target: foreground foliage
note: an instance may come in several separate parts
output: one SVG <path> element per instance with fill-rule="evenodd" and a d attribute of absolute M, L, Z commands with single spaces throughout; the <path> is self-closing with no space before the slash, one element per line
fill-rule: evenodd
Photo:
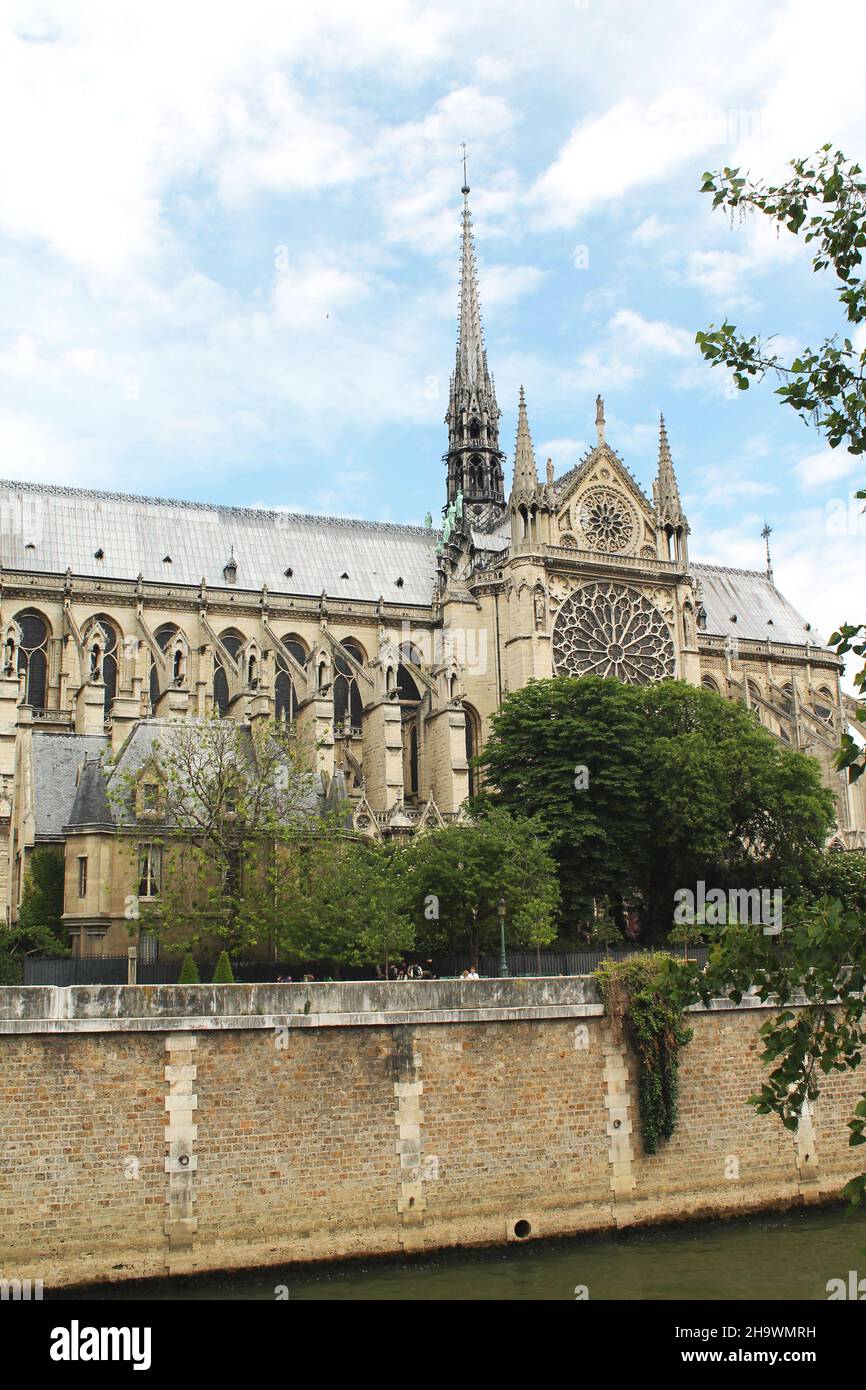
<path fill-rule="evenodd" d="M 825 1077 L 859 1069 L 866 1044 L 866 1022 L 863 993 L 866 982 L 866 921 L 860 913 L 846 910 L 840 902 L 826 898 L 811 906 L 801 904 L 788 914 L 783 932 L 777 937 L 764 935 L 758 927 L 735 924 L 705 929 L 715 937 L 704 973 L 692 962 L 667 961 L 664 991 L 672 1007 L 680 1009 L 693 1002 L 708 1004 L 713 997 L 728 996 L 737 1004 L 751 987 L 762 1001 L 777 1003 L 780 1009 L 762 1024 L 763 1060 L 770 1065 L 769 1077 L 750 1101 L 760 1114 L 777 1114 L 786 1128 L 795 1132 L 805 1104 L 817 1100 Z M 862 1091 L 849 1124 L 849 1142 L 853 1147 L 866 1143 L 866 1090 Z M 855 1207 L 866 1198 L 866 1173 L 850 1181 L 845 1192 Z"/>

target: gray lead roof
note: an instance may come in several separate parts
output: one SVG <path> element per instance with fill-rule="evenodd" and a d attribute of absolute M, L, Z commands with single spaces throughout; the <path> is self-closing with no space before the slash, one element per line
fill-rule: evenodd
<path fill-rule="evenodd" d="M 370 600 L 430 605 L 436 572 L 434 548 L 439 534 L 428 528 L 247 508 L 238 508 L 0 480 L 0 564 L 6 568 L 82 576 L 155 582 L 228 587 L 224 569 L 232 557 L 238 566 L 234 588 L 258 591 L 264 583 L 272 593 Z"/>
<path fill-rule="evenodd" d="M 95 759 L 109 747 L 109 739 L 103 735 L 81 735 L 37 731 L 32 734 L 32 766 L 35 807 L 35 835 L 37 840 L 61 837 L 64 825 L 68 823 L 76 795 L 79 770 L 87 759 Z"/>
<path fill-rule="evenodd" d="M 707 616 L 706 633 L 736 638 L 804 645 L 808 641 L 815 647 L 824 648 L 823 639 L 762 572 L 695 563 L 690 566 L 695 578 L 699 580 Z"/>
<path fill-rule="evenodd" d="M 426 606 L 431 603 L 436 573 L 435 546 L 440 533 L 430 528 L 136 496 L 47 485 L 0 481 L 0 566 L 19 570 L 115 579 L 198 585 L 203 577 L 210 588 L 227 589 L 224 567 L 232 557 L 237 565 L 236 589 L 258 591 L 265 583 L 270 593 L 369 600 Z M 821 646 L 821 639 L 763 573 L 694 563 L 693 573 L 701 582 L 709 634 Z M 484 549 L 508 548 L 504 525 L 498 534 L 473 537 Z"/>

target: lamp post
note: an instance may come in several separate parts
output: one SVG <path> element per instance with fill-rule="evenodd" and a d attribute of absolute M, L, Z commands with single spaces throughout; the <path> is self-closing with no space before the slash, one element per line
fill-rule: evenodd
<path fill-rule="evenodd" d="M 497 906 L 497 911 L 500 923 L 500 977 L 509 977 L 509 970 L 506 956 L 505 943 L 505 929 L 506 903 L 504 897 L 500 897 Z"/>

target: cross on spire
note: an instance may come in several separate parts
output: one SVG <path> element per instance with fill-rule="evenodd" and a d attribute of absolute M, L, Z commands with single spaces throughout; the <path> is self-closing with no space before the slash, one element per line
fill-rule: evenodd
<path fill-rule="evenodd" d="M 765 540 L 766 556 L 766 576 L 772 583 L 773 579 L 773 572 L 772 568 L 769 537 L 772 533 L 772 529 L 766 521 L 761 532 L 761 537 Z"/>

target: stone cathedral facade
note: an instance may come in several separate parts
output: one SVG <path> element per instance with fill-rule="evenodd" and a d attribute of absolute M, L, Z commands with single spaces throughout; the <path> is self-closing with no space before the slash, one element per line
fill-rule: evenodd
<path fill-rule="evenodd" d="M 606 437 L 603 401 L 596 401 L 596 443 L 577 466 L 558 476 L 551 460 L 538 469 L 522 390 L 512 466 L 500 444 L 498 405 L 482 332 L 468 189 L 464 188 L 459 332 L 447 408 L 446 501 L 441 529 L 235 508 L 17 482 L 0 482 L 0 614 L 4 651 L 0 683 L 0 897 L 6 922 L 16 919 L 28 857 L 37 845 L 55 845 L 66 857 L 65 919 L 78 952 L 124 951 L 129 940 L 123 905 L 130 891 L 146 898 L 159 893 L 160 868 L 146 826 L 118 827 L 105 792 L 107 760 L 139 766 L 166 723 L 217 712 L 230 720 L 285 720 L 314 751 L 323 794 L 346 791 L 356 829 L 372 836 L 406 833 L 458 816 L 475 780 L 468 759 L 484 745 L 491 717 L 507 694 L 533 679 L 591 672 L 640 683 L 675 677 L 746 703 L 776 737 L 817 757 L 837 802 L 836 848 L 866 844 L 863 792 L 833 769 L 833 753 L 855 706 L 840 690 L 840 661 L 776 588 L 768 558 L 765 572 L 694 563 L 663 419 L 660 425 L 657 475 L 648 496 Z M 118 868 L 117 840 L 122 831 L 140 839 L 137 883 Z"/>

